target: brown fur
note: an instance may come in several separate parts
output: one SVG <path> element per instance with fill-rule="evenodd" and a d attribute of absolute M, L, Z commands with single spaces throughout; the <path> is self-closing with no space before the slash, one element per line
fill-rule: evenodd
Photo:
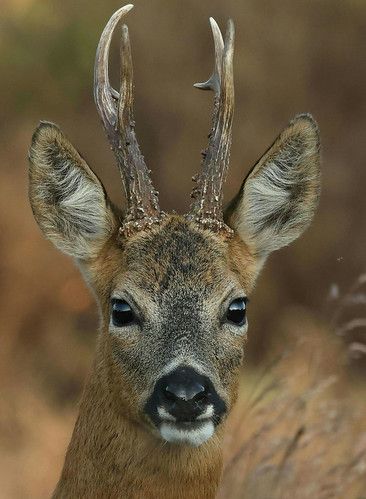
<path fill-rule="evenodd" d="M 170 446 L 155 437 L 147 430 L 121 413 L 121 407 L 116 407 L 116 401 L 112 395 L 114 388 L 108 389 L 109 380 L 106 372 L 108 368 L 102 358 L 97 359 L 95 368 L 84 394 L 79 416 L 67 454 L 65 464 L 59 484 L 54 494 L 54 498 L 147 498 L 164 498 L 201 499 L 214 497 L 218 484 L 222 466 L 221 447 L 221 435 L 217 435 L 204 445 L 197 449 L 184 446 Z"/>

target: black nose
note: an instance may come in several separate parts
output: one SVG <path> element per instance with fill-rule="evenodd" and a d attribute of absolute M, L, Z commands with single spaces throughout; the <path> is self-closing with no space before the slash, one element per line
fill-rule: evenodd
<path fill-rule="evenodd" d="M 199 374 L 194 368 L 183 365 L 158 380 L 155 385 L 152 393 L 145 405 L 145 411 L 153 422 L 158 426 L 165 420 L 171 423 L 172 419 L 176 423 L 187 423 L 196 421 L 199 416 L 203 417 L 197 421 L 202 421 L 207 413 L 207 418 L 213 418 L 214 423 L 218 424 L 226 409 L 225 403 L 218 394 L 211 380 L 206 376 Z"/>
<path fill-rule="evenodd" d="M 182 366 L 160 379 L 155 388 L 155 395 L 157 399 L 157 405 L 163 408 L 179 422 L 188 422 L 193 421 L 201 414 L 205 411 L 210 402 L 213 392 L 213 387 L 208 378 L 198 373 L 190 367 Z"/>
<path fill-rule="evenodd" d="M 160 383 L 159 392 L 159 398 L 165 409 L 179 421 L 192 421 L 204 411 L 208 404 L 210 393 L 208 381 L 205 377 L 200 375 L 190 368 L 186 367 L 181 367 L 162 379 Z"/>

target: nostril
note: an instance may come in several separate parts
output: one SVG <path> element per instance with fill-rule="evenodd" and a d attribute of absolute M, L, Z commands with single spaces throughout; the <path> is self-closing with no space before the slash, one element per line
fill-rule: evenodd
<path fill-rule="evenodd" d="M 174 388 L 169 385 L 165 387 L 164 392 L 165 398 L 170 401 L 174 401 L 178 398 L 175 392 Z"/>
<path fill-rule="evenodd" d="M 166 398 L 171 401 L 175 401 L 179 400 L 184 401 L 200 401 L 207 396 L 207 391 L 204 385 L 198 382 L 194 382 L 189 384 L 180 384 L 172 382 L 165 387 L 164 393 Z"/>
<path fill-rule="evenodd" d="M 208 391 L 205 387 L 201 387 L 204 388 L 195 395 L 194 396 L 192 400 L 196 402 L 206 401 L 207 399 Z"/>

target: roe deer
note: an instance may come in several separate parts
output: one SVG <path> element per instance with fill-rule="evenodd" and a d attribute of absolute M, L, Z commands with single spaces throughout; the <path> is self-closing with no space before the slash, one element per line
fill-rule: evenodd
<path fill-rule="evenodd" d="M 124 214 L 110 202 L 101 182 L 56 125 L 42 121 L 34 134 L 30 151 L 30 200 L 34 215 L 42 231 L 60 250 L 74 258 L 88 284 L 94 292 L 100 311 L 101 325 L 93 368 L 82 398 L 79 414 L 67 453 L 62 473 L 53 498 L 214 498 L 222 469 L 222 441 L 225 421 L 237 397 L 238 378 L 248 326 L 246 314 L 247 302 L 257 276 L 269 254 L 295 240 L 310 224 L 319 198 L 319 139 L 317 124 L 308 113 L 296 116 L 249 172 L 238 193 L 227 208 L 223 209 L 223 185 L 228 168 L 234 103 L 233 70 L 234 26 L 230 19 L 224 41 L 216 21 L 211 20 L 215 51 L 214 72 L 207 82 L 196 84 L 197 88 L 213 90 L 215 95 L 212 127 L 190 209 L 187 215 L 167 214 L 159 209 L 158 198 L 136 139 L 133 111 L 131 51 L 127 26 L 122 26 L 121 47 L 121 80 L 119 93 L 109 85 L 108 61 L 111 38 L 119 21 L 133 6 L 126 5 L 113 14 L 100 37 L 95 63 L 95 102 L 117 161 L 127 198 L 127 209 Z"/>

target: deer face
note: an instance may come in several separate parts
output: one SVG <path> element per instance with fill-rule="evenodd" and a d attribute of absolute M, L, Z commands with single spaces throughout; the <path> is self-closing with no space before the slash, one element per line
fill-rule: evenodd
<path fill-rule="evenodd" d="M 248 324 L 246 314 L 246 302 L 256 270 L 254 262 L 244 244 L 236 243 L 241 246 L 240 262 L 234 261 L 233 241 L 228 242 L 178 216 L 167 217 L 160 228 L 134 237 L 124 245 L 120 244 L 114 248 L 115 253 L 93 265 L 100 270 L 92 279 L 98 287 L 108 289 L 103 301 L 103 338 L 116 399 L 122 412 L 128 404 L 131 417 L 146 424 L 168 441 L 178 441 L 198 445 L 210 437 L 230 408 L 236 396 L 236 385 Z M 113 258 L 115 266 L 112 279 L 102 264 Z"/>
<path fill-rule="evenodd" d="M 98 344 L 96 370 L 101 382 L 112 396 L 114 409 L 124 417 L 144 426 L 168 442 L 200 445 L 212 436 L 231 408 L 236 398 L 238 377 L 248 325 L 246 313 L 247 299 L 258 273 L 269 253 L 288 244 L 299 236 L 309 224 L 315 210 L 319 193 L 319 142 L 317 126 L 309 115 L 298 115 L 286 128 L 248 174 L 237 195 L 226 210 L 222 210 L 222 185 L 228 161 L 233 100 L 232 73 L 233 25 L 229 25 L 225 44 L 216 24 L 212 21 L 216 52 L 214 75 L 200 88 L 212 88 L 217 94 L 214 124 L 190 214 L 183 216 L 163 214 L 159 209 L 157 197 L 136 141 L 132 116 L 132 75 L 127 27 L 122 31 L 122 68 L 121 97 L 109 86 L 106 65 L 111 35 L 118 21 L 132 6 L 126 6 L 113 15 L 103 32 L 96 59 L 96 102 L 120 167 L 127 197 L 127 212 L 123 214 L 111 205 L 100 181 L 55 124 L 43 122 L 35 131 L 30 152 L 30 200 L 35 217 L 44 234 L 62 251 L 75 259 L 96 296 L 102 316 L 102 330 Z"/>

